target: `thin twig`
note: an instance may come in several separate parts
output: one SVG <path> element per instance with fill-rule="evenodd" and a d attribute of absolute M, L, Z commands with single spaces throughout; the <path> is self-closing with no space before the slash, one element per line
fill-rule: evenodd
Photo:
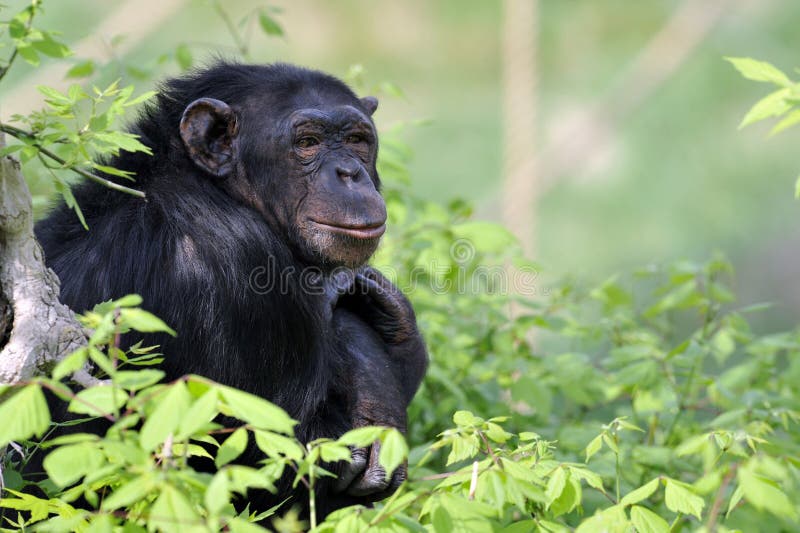
<path fill-rule="evenodd" d="M 6 66 L 0 69 L 0 82 L 3 79 L 10 69 L 15 60 L 18 56 L 18 47 L 15 46 L 13 51 L 6 63 Z M 32 4 L 29 18 L 26 24 L 26 33 L 30 31 L 32 24 L 36 11 Z"/>
<path fill-rule="evenodd" d="M 10 69 L 13 63 L 16 58 L 18 53 L 18 50 L 15 46 L 14 50 L 8 60 L 6 66 L 0 69 L 0 82 L 2 80 Z"/>
<path fill-rule="evenodd" d="M 220 2 L 214 1 L 213 5 L 218 14 L 223 21 L 234 41 L 240 53 L 244 56 L 248 56 L 248 47 L 246 42 L 244 42 L 235 25 L 228 14 L 222 6 Z"/>
<path fill-rule="evenodd" d="M 487 452 L 490 456 L 495 464 L 500 470 L 504 470 L 503 466 L 500 462 L 499 459 L 494 452 L 485 434 L 481 431 L 477 431 L 478 434 L 483 441 L 486 446 Z"/>
<path fill-rule="evenodd" d="M 64 168 L 71 170 L 85 178 L 100 184 L 111 189 L 144 199 L 146 196 L 144 192 L 124 186 L 77 167 L 68 165 L 65 160 L 53 152 L 41 146 L 37 141 L 32 144 L 40 153 L 59 164 Z M 0 123 L 0 131 L 8 134 L 18 139 L 36 139 L 34 134 L 6 124 Z"/>
<path fill-rule="evenodd" d="M 710 511 L 706 526 L 706 530 L 710 533 L 715 533 L 717 530 L 717 521 L 720 513 L 727 488 L 731 482 L 735 475 L 738 467 L 738 463 L 734 463 L 730 468 L 723 480 L 718 490 Z"/>

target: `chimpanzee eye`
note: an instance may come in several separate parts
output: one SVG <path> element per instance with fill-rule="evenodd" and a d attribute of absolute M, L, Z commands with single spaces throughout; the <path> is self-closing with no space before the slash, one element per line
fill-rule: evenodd
<path fill-rule="evenodd" d="M 309 136 L 305 136 L 298 139 L 295 143 L 297 147 L 302 148 L 309 148 L 318 145 L 319 141 L 315 137 Z"/>
<path fill-rule="evenodd" d="M 366 138 L 362 135 L 358 134 L 351 134 L 346 138 L 346 142 L 349 144 L 358 144 L 366 142 Z"/>

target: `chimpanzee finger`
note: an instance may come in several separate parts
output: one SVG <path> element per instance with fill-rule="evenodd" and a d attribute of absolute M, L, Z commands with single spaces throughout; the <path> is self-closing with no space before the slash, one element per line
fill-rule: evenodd
<path fill-rule="evenodd" d="M 357 479 L 349 488 L 347 492 L 352 496 L 361 497 L 385 491 L 389 485 L 391 480 L 387 478 L 385 470 L 380 466 L 378 458 L 380 453 L 380 443 L 376 442 L 371 447 L 368 464 L 361 478 Z"/>
<path fill-rule="evenodd" d="M 352 462 L 345 465 L 335 482 L 333 487 L 335 492 L 344 492 L 348 487 L 358 476 L 362 474 L 367 466 L 368 462 L 369 453 L 367 448 L 354 448 L 351 452 Z"/>
<path fill-rule="evenodd" d="M 392 330 L 400 336 L 414 334 L 415 316 L 409 302 L 398 289 L 390 284 L 388 288 L 383 284 L 364 273 L 359 272 L 356 277 L 356 282 L 369 297 L 376 310 L 385 316 L 386 324 L 379 324 Z"/>
<path fill-rule="evenodd" d="M 410 304 L 398 288 L 385 276 L 379 271 L 373 267 L 369 266 L 365 266 L 360 269 L 356 275 L 373 281 L 374 283 L 373 287 L 377 287 L 377 293 L 394 298 L 396 302 L 404 306 L 404 304 L 408 303 L 410 308 Z"/>
<path fill-rule="evenodd" d="M 404 463 L 396 469 L 393 473 L 387 489 L 379 493 L 370 496 L 371 501 L 380 501 L 389 497 L 397 491 L 397 490 L 407 478 L 407 463 Z"/>

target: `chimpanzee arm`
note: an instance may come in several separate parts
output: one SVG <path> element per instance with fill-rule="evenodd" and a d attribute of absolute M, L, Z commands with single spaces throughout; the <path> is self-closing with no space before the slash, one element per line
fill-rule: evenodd
<path fill-rule="evenodd" d="M 427 365 L 427 354 L 410 302 L 387 280 L 372 268 L 364 268 L 357 273 L 332 282 L 335 294 L 331 294 L 332 323 L 339 345 L 337 352 L 344 357 L 337 366 L 342 378 L 335 380 L 339 387 L 336 396 L 346 399 L 351 426 L 355 428 L 372 425 L 393 427 L 405 433 L 407 426 L 407 408 L 419 385 Z M 335 486 L 338 491 L 376 501 L 393 493 L 406 477 L 405 464 L 398 468 L 388 480 L 378 461 L 380 445 L 376 443 L 369 447 L 353 449 L 353 463 L 342 468 Z M 345 294 L 337 294 L 346 289 Z"/>

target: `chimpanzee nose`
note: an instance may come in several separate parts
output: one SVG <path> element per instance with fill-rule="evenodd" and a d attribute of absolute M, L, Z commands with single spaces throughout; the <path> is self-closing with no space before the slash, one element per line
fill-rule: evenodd
<path fill-rule="evenodd" d="M 349 180 L 355 182 L 359 181 L 361 174 L 361 166 L 355 162 L 339 162 L 336 166 L 336 172 L 338 177 L 344 181 Z"/>

